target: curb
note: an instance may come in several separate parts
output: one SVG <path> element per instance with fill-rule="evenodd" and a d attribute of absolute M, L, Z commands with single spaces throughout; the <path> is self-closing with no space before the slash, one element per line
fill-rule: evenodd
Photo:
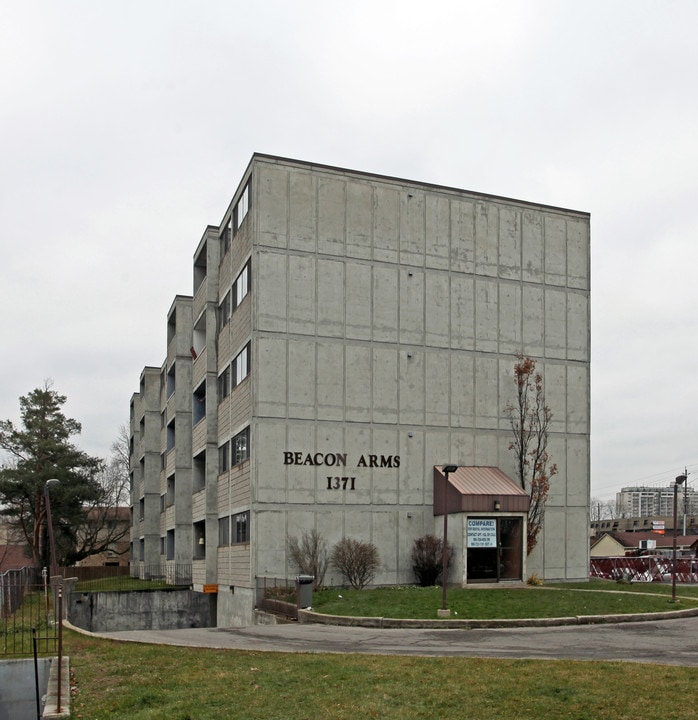
<path fill-rule="evenodd" d="M 610 624 L 657 621 L 698 616 L 698 607 L 688 609 L 663 612 L 628 614 L 594 615 L 551 618 L 495 619 L 408 619 L 373 617 L 358 617 L 321 614 L 310 610 L 298 610 L 298 622 L 302 623 L 351 627 L 360 627 L 382 629 L 442 629 L 515 628 Z"/>

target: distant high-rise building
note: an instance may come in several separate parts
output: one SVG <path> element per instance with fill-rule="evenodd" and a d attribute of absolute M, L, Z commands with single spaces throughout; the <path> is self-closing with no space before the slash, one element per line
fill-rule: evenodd
<path fill-rule="evenodd" d="M 616 504 L 619 511 L 624 517 L 673 516 L 674 489 L 671 485 L 667 487 L 634 486 L 624 487 L 616 495 Z M 684 485 L 679 487 L 677 512 L 681 514 L 685 511 L 692 514 L 698 512 L 698 492 L 691 488 Z"/>

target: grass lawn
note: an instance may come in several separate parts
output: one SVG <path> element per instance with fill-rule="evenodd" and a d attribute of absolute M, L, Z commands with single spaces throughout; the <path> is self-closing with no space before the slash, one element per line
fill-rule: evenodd
<path fill-rule="evenodd" d="M 691 588 L 692 597 L 686 598 L 682 588 L 680 605 L 672 603 L 670 597 L 671 587 L 653 589 L 650 585 L 627 585 L 597 582 L 572 586 L 563 584 L 552 587 L 482 588 L 454 588 L 447 591 L 447 604 L 454 618 L 468 619 L 563 617 L 583 615 L 653 612 L 660 612 L 698 606 L 698 588 Z M 358 591 L 332 588 L 313 593 L 313 609 L 321 613 L 354 616 L 435 619 L 442 602 L 442 590 L 438 587 L 423 588 L 405 587 L 401 588 L 385 588 Z M 579 592 L 576 587 L 585 590 L 608 590 L 616 592 Z"/>
<path fill-rule="evenodd" d="M 70 655 L 73 693 L 71 718 L 135 720 L 224 720 L 230 718 L 292 720 L 355 720 L 359 718 L 397 718 L 404 720 L 431 718 L 472 718 L 480 720 L 559 718 L 633 720 L 640 718 L 682 719 L 695 717 L 695 685 L 698 680 L 698 669 L 610 662 L 533 661 L 308 654 L 261 653 L 153 646 L 96 639 L 65 632 L 65 652 Z"/>

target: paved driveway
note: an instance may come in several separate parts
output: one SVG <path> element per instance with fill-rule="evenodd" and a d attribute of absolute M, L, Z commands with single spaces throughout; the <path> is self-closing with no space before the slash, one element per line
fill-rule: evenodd
<path fill-rule="evenodd" d="M 588 660 L 613 660 L 693 666 L 698 666 L 698 617 L 682 619 L 602 625 L 534 628 L 448 630 L 351 628 L 308 624 L 264 625 L 241 628 L 219 628 L 160 631 L 134 631 L 103 633 L 104 637 L 123 640 L 162 644 L 260 651 L 389 654 L 403 655 Z"/>

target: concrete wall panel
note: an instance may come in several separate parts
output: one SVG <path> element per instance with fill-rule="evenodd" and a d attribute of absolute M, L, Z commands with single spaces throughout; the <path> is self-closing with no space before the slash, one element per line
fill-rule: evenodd
<path fill-rule="evenodd" d="M 589 404 L 590 388 L 588 367 L 584 365 L 569 365 L 567 379 L 567 432 L 584 434 L 590 432 Z"/>
<path fill-rule="evenodd" d="M 498 288 L 496 280 L 484 279 L 475 279 L 475 326 L 476 330 L 475 341 L 475 349 L 484 352 L 497 352 L 499 339 L 498 328 Z"/>
<path fill-rule="evenodd" d="M 277 332 L 287 332 L 287 313 L 288 303 L 287 290 L 286 257 L 277 253 L 259 252 L 253 265 L 252 271 L 256 281 L 255 285 L 258 289 L 256 294 L 257 310 L 256 325 L 259 330 Z M 257 273 L 254 269 L 256 263 Z"/>
<path fill-rule="evenodd" d="M 545 517 L 545 523 L 542 539 L 539 535 L 539 542 L 542 546 L 544 558 L 546 579 L 562 579 L 566 577 L 566 571 L 567 555 L 566 544 L 559 539 L 567 537 L 567 530 L 566 513 L 564 508 L 547 507 Z"/>
<path fill-rule="evenodd" d="M 424 433 L 419 431 L 400 432 L 399 438 L 400 464 L 399 484 L 400 502 L 404 505 L 422 505 L 425 501 L 425 480 L 423 466 L 423 460 L 425 448 L 425 442 Z M 412 438 L 408 435 L 412 432 Z"/>
<path fill-rule="evenodd" d="M 474 359 L 472 354 L 463 352 L 450 354 L 450 372 L 451 390 L 450 394 L 451 414 L 451 426 L 456 427 L 474 427 L 475 402 L 474 371 Z"/>
<path fill-rule="evenodd" d="M 374 187 L 374 216 L 373 239 L 373 259 L 380 262 L 397 263 L 399 254 L 399 196 L 393 187 L 380 186 Z"/>
<path fill-rule="evenodd" d="M 526 282 L 538 283 L 542 281 L 544 274 L 543 216 L 538 212 L 525 210 L 522 214 L 522 279 Z"/>
<path fill-rule="evenodd" d="M 344 336 L 345 290 L 344 263 L 330 260 L 319 259 L 317 265 L 317 283 L 318 287 L 317 296 L 318 300 L 317 309 L 317 333 L 322 336 L 339 338 Z"/>
<path fill-rule="evenodd" d="M 567 277 L 569 287 L 585 290 L 589 289 L 590 270 L 589 265 L 590 248 L 589 237 L 589 227 L 587 223 L 567 219 Z"/>
<path fill-rule="evenodd" d="M 361 346 L 345 345 L 346 368 L 345 385 L 346 407 L 346 421 L 351 422 L 369 422 L 371 417 L 372 391 L 372 359 L 370 346 Z"/>
<path fill-rule="evenodd" d="M 499 276 L 505 279 L 520 280 L 522 276 L 521 265 L 521 218 L 519 209 L 502 206 L 499 210 Z"/>
<path fill-rule="evenodd" d="M 370 340 L 372 336 L 372 326 L 373 288 L 372 271 L 369 265 L 348 262 L 346 266 L 346 291 L 345 295 L 346 301 L 345 312 L 346 322 L 345 331 L 347 339 Z"/>
<path fill-rule="evenodd" d="M 455 274 L 451 276 L 450 291 L 450 321 L 451 347 L 455 349 L 472 350 L 474 346 L 475 330 L 475 287 L 473 278 Z"/>
<path fill-rule="evenodd" d="M 566 359 L 566 319 L 567 315 L 566 306 L 566 291 L 546 288 L 545 293 L 545 357 Z"/>
<path fill-rule="evenodd" d="M 431 352 L 425 354 L 426 366 L 426 392 L 424 392 L 425 415 L 424 422 L 427 425 L 448 427 L 451 417 L 451 404 L 454 400 L 451 390 L 451 379 L 450 371 L 451 363 L 449 354 L 445 352 Z M 462 391 L 458 389 L 453 395 L 460 396 Z"/>
<path fill-rule="evenodd" d="M 316 199 L 316 178 L 309 173 L 294 171 L 290 173 L 289 190 L 290 201 L 289 208 L 289 248 L 306 252 L 315 252 L 316 248 L 317 226 Z"/>
<path fill-rule="evenodd" d="M 521 288 L 519 284 L 501 284 L 499 290 L 499 352 L 513 354 L 521 351 L 522 345 L 522 327 Z"/>
<path fill-rule="evenodd" d="M 278 338 L 260 337 L 256 344 L 256 352 L 253 352 L 253 374 L 255 378 L 256 392 L 256 413 L 262 416 L 273 417 L 287 417 L 287 360 L 286 341 Z M 219 414 L 219 430 L 224 419 Z"/>
<path fill-rule="evenodd" d="M 399 336 L 401 343 L 420 345 L 424 345 L 425 289 L 425 272 L 402 268 L 399 274 L 400 279 L 399 324 L 400 331 Z"/>
<path fill-rule="evenodd" d="M 586 509 L 589 502 L 589 443 L 587 437 L 572 437 L 567 440 L 566 474 L 569 479 L 567 490 L 566 502 L 568 506 L 578 506 Z"/>
<path fill-rule="evenodd" d="M 316 327 L 316 310 L 317 306 L 316 287 L 316 263 L 314 257 L 290 255 L 288 259 L 289 276 L 288 281 L 288 332 L 309 335 L 314 335 Z"/>
<path fill-rule="evenodd" d="M 372 422 L 377 423 L 394 423 L 398 421 L 398 354 L 396 350 L 373 347 L 373 373 L 372 394 L 373 398 L 372 411 Z"/>
<path fill-rule="evenodd" d="M 475 218 L 475 274 L 489 276 L 496 276 L 498 272 L 499 218 L 497 206 L 488 202 L 476 203 Z"/>
<path fill-rule="evenodd" d="M 252 500 L 259 503 L 271 503 L 284 502 L 287 494 L 287 467 L 282 465 L 281 451 L 287 448 L 292 451 L 297 449 L 287 437 L 285 424 L 264 422 L 254 426 L 255 488 Z"/>
<path fill-rule="evenodd" d="M 428 241 L 426 243 L 425 266 L 429 268 L 445 270 L 449 268 L 450 262 L 450 203 L 448 198 L 427 194 L 425 200 L 426 225 Z"/>
<path fill-rule="evenodd" d="M 475 269 L 475 207 L 474 202 L 454 199 L 451 202 L 451 232 L 450 267 L 454 272 L 463 273 L 473 273 Z"/>
<path fill-rule="evenodd" d="M 552 285 L 565 286 L 567 281 L 566 236 L 566 222 L 563 217 L 552 215 L 546 215 L 544 225 L 544 253 L 545 283 Z"/>
<path fill-rule="evenodd" d="M 317 348 L 316 404 L 318 420 L 333 421 L 340 421 L 344 419 L 344 380 L 345 376 L 344 349 L 340 343 L 318 343 Z"/>
<path fill-rule="evenodd" d="M 574 292 L 568 292 L 567 299 L 567 355 L 569 360 L 587 361 L 589 357 L 590 330 L 589 317 L 589 304 L 587 295 Z"/>
<path fill-rule="evenodd" d="M 475 360 L 475 402 L 476 426 L 482 428 L 497 428 L 501 410 L 499 406 L 498 383 L 499 372 L 497 359 L 479 355 Z"/>
<path fill-rule="evenodd" d="M 317 191 L 318 197 L 318 228 L 317 249 L 319 253 L 333 255 L 341 257 L 344 255 L 345 241 L 345 217 L 346 211 L 345 182 L 334 178 L 320 177 L 318 181 Z"/>
<path fill-rule="evenodd" d="M 373 340 L 381 342 L 398 342 L 398 272 L 396 267 L 389 267 L 377 265 L 373 271 L 373 312 L 372 316 L 373 334 Z"/>
<path fill-rule="evenodd" d="M 450 285 L 448 275 L 441 273 L 429 273 L 426 279 L 426 345 L 430 347 L 439 347 L 448 348 L 450 344 Z"/>
<path fill-rule="evenodd" d="M 399 351 L 399 419 L 400 423 L 410 425 L 424 425 L 426 393 L 425 395 L 425 354 L 421 352 L 411 352 Z M 413 357 L 408 357 L 409 353 Z"/>
<path fill-rule="evenodd" d="M 315 394 L 317 373 L 316 364 L 316 344 L 311 341 L 290 341 L 288 345 L 288 415 L 293 418 L 314 419 L 316 414 L 315 403 L 316 399 Z"/>
<path fill-rule="evenodd" d="M 347 181 L 346 186 L 346 253 L 348 257 L 367 259 L 372 259 L 373 229 L 373 191 L 372 186 L 357 182 Z"/>
<path fill-rule="evenodd" d="M 530 286 L 524 286 L 522 296 L 523 348 L 523 352 L 534 357 L 542 357 L 544 350 L 544 305 L 543 301 L 544 293 L 542 287 Z"/>
<path fill-rule="evenodd" d="M 288 214 L 289 210 L 288 197 L 288 174 L 287 169 L 269 165 L 259 167 L 257 171 L 257 214 L 259 225 L 259 236 L 260 244 L 272 247 L 285 248 L 287 244 L 288 232 Z"/>
<path fill-rule="evenodd" d="M 423 193 L 412 191 L 408 192 L 401 192 L 399 196 L 400 222 L 400 262 L 405 265 L 412 265 L 420 268 L 424 266 L 425 258 L 425 198 Z"/>

